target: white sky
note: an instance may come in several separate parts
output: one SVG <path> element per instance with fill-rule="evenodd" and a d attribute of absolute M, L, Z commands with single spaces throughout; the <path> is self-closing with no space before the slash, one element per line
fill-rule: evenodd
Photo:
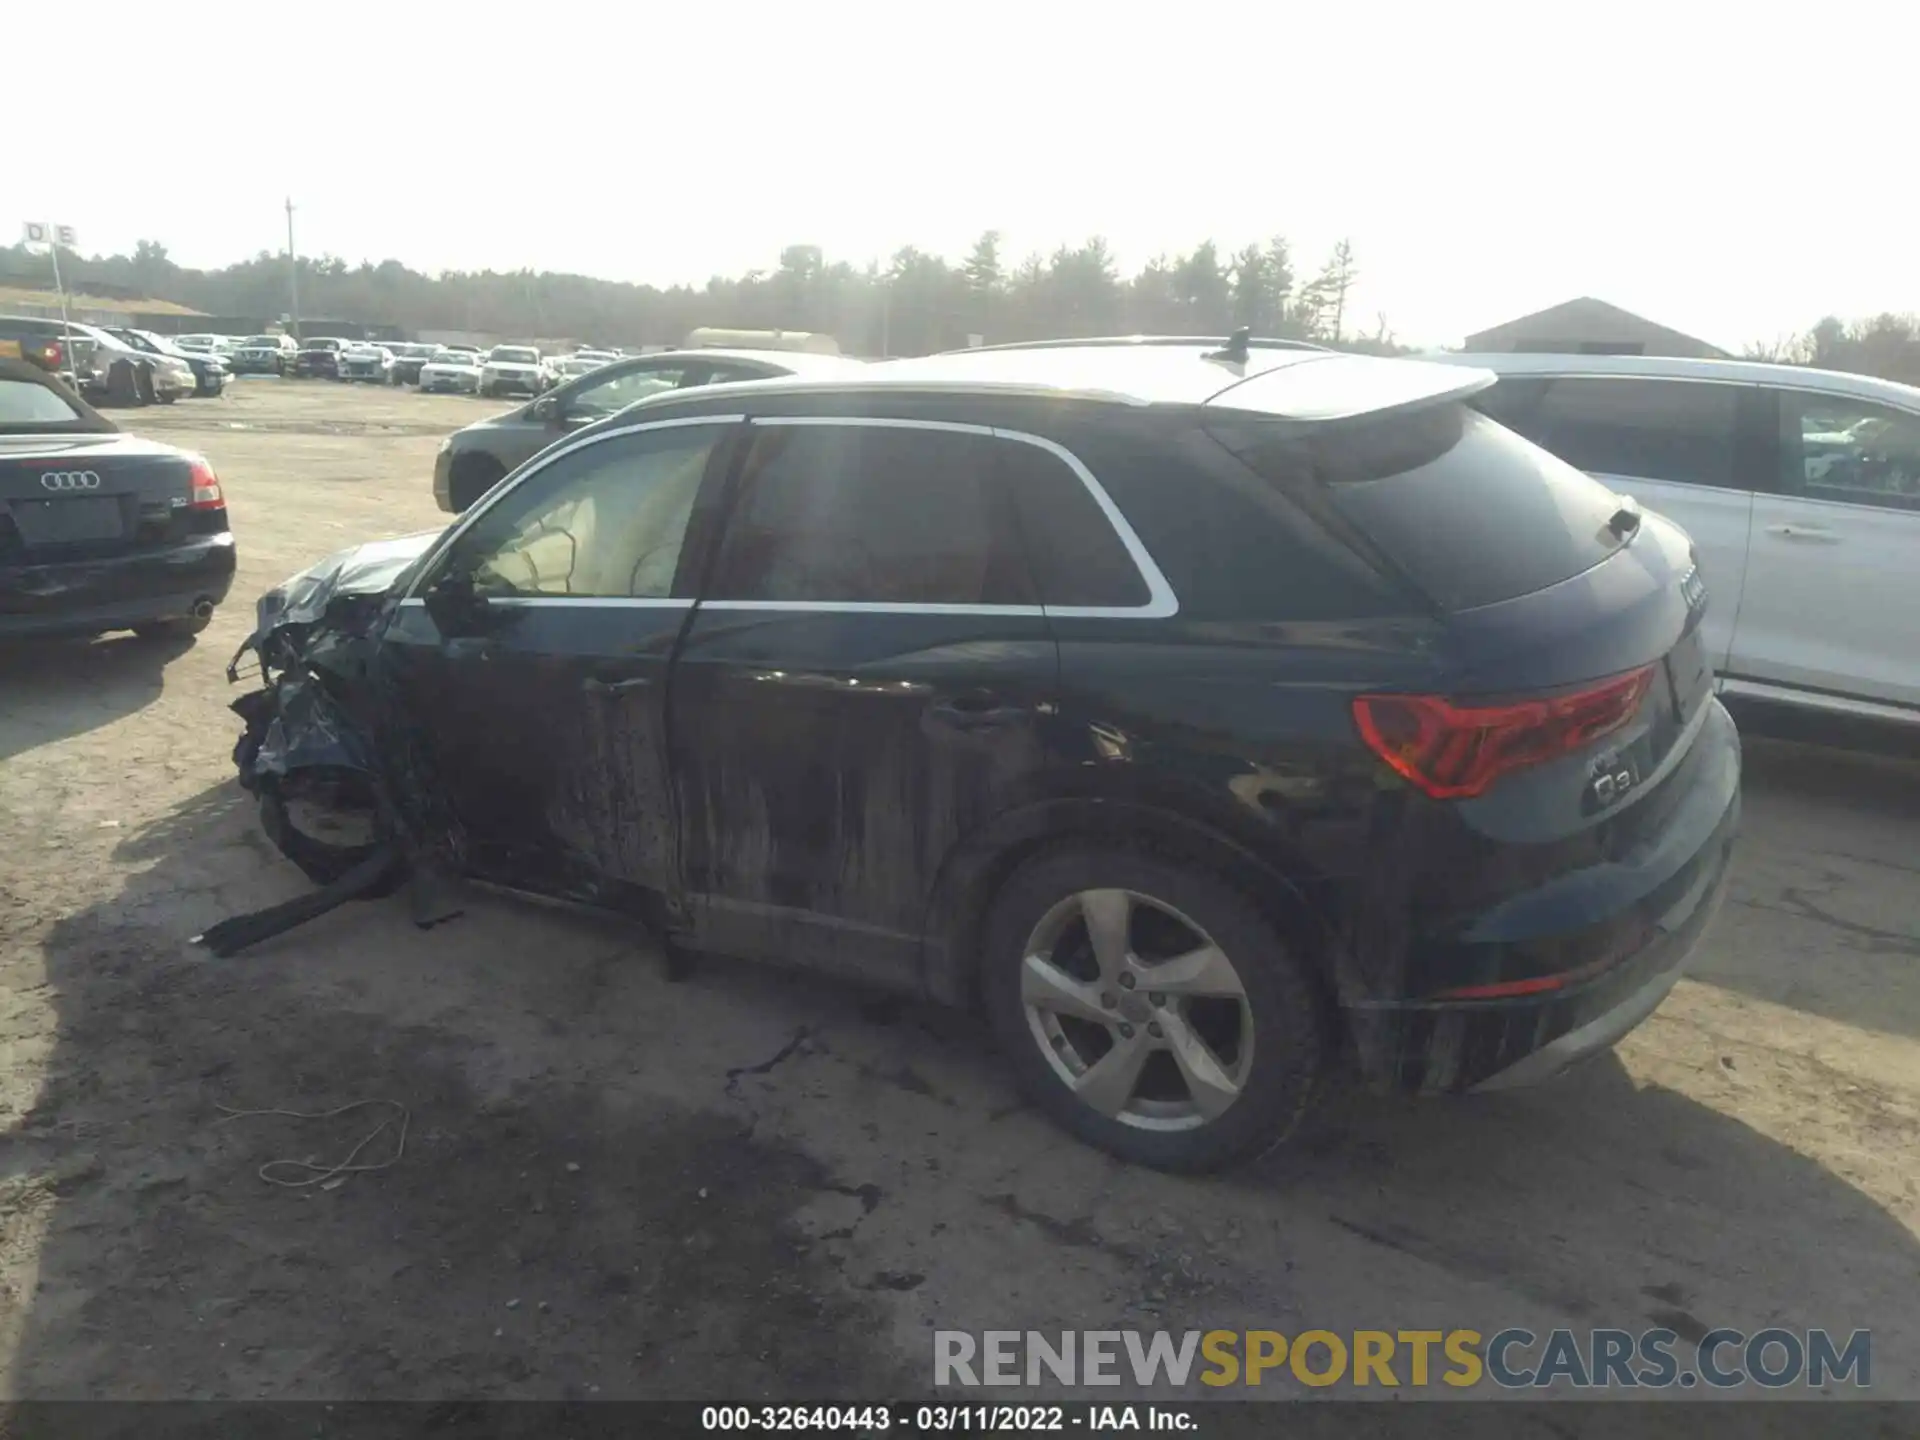
<path fill-rule="evenodd" d="M 1348 320 L 1370 330 L 1379 311 L 1404 342 L 1435 344 L 1578 294 L 1593 294 L 1728 347 L 1805 328 L 1822 315 L 1920 310 L 1912 148 L 1920 8 L 1910 0 L 1783 5 L 1706 3 L 1340 4 L 932 0 L 601 4 L 383 3 L 174 6 L 5 0 L 0 47 L 50 64 L 69 53 L 84 86 L 69 114 L 39 110 L 0 152 L 0 234 L 30 217 L 75 225 L 88 254 L 159 238 L 181 264 L 212 266 L 285 244 L 283 197 L 294 197 L 300 250 L 435 269 L 528 266 L 663 284 L 772 267 L 783 244 L 812 243 L 859 265 L 909 242 L 958 260 L 981 229 L 1002 230 L 1008 259 L 1104 233 L 1127 270 L 1157 253 L 1287 234 L 1305 271 L 1344 233 L 1353 239 L 1362 274 Z M 179 96 L 171 140 L 156 110 L 120 113 L 93 97 L 120 88 L 146 102 Z M 106 158 L 132 138 L 137 158 Z"/>

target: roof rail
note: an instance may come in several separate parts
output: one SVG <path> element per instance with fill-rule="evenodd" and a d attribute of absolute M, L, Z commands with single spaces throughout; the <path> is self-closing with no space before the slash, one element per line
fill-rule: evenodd
<path fill-rule="evenodd" d="M 1055 348 L 1143 346 L 1203 346 L 1212 349 L 1242 346 L 1255 349 L 1326 351 L 1329 347 L 1306 341 L 1273 337 L 1256 337 L 1237 330 L 1234 335 L 1224 339 L 1218 335 L 1190 336 L 1137 335 L 1052 339 L 998 343 L 945 352 L 949 354 Z"/>

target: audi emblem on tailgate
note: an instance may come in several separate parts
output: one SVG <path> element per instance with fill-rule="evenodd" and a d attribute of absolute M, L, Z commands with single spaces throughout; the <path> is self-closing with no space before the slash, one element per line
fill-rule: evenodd
<path fill-rule="evenodd" d="M 40 483 L 46 489 L 59 492 L 90 491 L 97 489 L 102 481 L 97 473 L 92 471 L 70 471 L 66 472 L 44 472 L 40 478 Z"/>

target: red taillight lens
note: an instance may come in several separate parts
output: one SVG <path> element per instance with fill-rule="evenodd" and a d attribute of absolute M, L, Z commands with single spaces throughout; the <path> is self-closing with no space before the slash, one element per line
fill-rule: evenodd
<path fill-rule="evenodd" d="M 1390 767 L 1429 796 L 1438 799 L 1470 798 L 1484 793 L 1500 776 L 1571 753 L 1626 724 L 1636 713 L 1653 679 L 1654 666 L 1646 666 L 1579 692 L 1546 699 L 1492 706 L 1462 705 L 1438 696 L 1399 694 L 1363 695 L 1352 700 L 1353 717 L 1365 743 Z"/>
<path fill-rule="evenodd" d="M 216 474 L 211 465 L 204 457 L 194 456 L 190 465 L 191 489 L 190 509 L 207 510 L 224 508 L 224 496 Z"/>

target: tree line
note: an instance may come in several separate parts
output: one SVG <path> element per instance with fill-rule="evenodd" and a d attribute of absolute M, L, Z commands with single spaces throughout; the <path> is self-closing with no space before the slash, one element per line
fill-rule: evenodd
<path fill-rule="evenodd" d="M 1133 333 L 1222 334 L 1244 324 L 1260 335 L 1311 340 L 1385 353 L 1402 353 L 1382 316 L 1362 326 L 1347 306 L 1358 272 L 1352 245 L 1342 240 L 1311 274 L 1297 275 L 1293 251 L 1283 236 L 1226 250 L 1210 239 L 1182 255 L 1157 257 L 1126 277 L 1102 237 L 1009 263 L 998 232 L 987 231 L 958 264 L 910 245 L 866 267 L 827 258 L 818 246 L 789 245 L 772 268 L 668 289 L 543 271 L 422 273 L 392 259 L 351 265 L 336 256 L 300 257 L 297 271 L 300 311 L 306 316 L 422 330 L 463 330 L 510 336 L 567 338 L 612 345 L 678 344 L 697 326 L 830 332 L 849 353 L 911 355 L 962 347 L 973 334 L 995 341 Z M 216 316 L 278 317 L 291 311 L 287 255 L 263 251 L 250 259 L 210 271 L 176 265 L 161 242 L 142 240 L 131 255 L 60 256 L 68 287 L 164 298 Z M 47 259 L 17 246 L 0 252 L 0 273 L 47 273 Z"/>
<path fill-rule="evenodd" d="M 1884 313 L 1863 321 L 1847 322 L 1829 315 L 1804 333 L 1748 346 L 1744 358 L 1870 375 L 1920 387 L 1920 315 Z"/>
<path fill-rule="evenodd" d="M 1302 339 L 1380 354 L 1406 353 L 1381 315 L 1364 324 L 1347 305 L 1359 272 L 1352 245 L 1344 240 L 1304 278 L 1284 236 L 1227 249 L 1209 239 L 1185 254 L 1155 257 L 1129 278 L 1101 237 L 1008 263 L 997 231 L 986 231 L 958 264 L 911 245 L 865 267 L 827 258 L 818 246 L 789 245 L 772 269 L 666 288 L 534 270 L 423 273 L 392 259 L 353 265 L 336 256 L 301 257 L 296 272 L 304 316 L 420 330 L 452 330 L 630 346 L 678 344 L 698 326 L 829 332 L 851 354 L 912 355 L 957 348 L 978 334 L 990 342 L 1125 333 L 1223 334 L 1244 324 L 1260 335 Z M 85 257 L 61 252 L 61 269 L 72 288 L 165 298 L 217 316 L 272 318 L 290 312 L 287 256 L 267 251 L 226 267 L 204 270 L 176 265 L 163 243 L 142 239 L 131 254 Z M 1874 375 L 1920 386 L 1920 316 L 1888 314 L 1851 322 L 1830 315 L 1805 332 L 1747 346 L 1744 357 Z M 0 278 L 45 277 L 47 258 L 18 245 L 0 248 Z"/>

